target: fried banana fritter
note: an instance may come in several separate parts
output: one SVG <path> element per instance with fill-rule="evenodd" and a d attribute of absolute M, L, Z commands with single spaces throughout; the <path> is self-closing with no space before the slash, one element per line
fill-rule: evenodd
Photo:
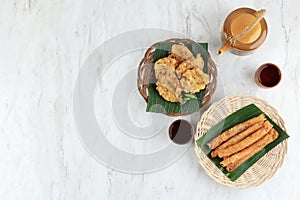
<path fill-rule="evenodd" d="M 186 71 L 194 68 L 189 61 L 185 61 L 180 64 L 178 66 L 175 71 L 176 71 L 176 74 L 179 79 L 181 78 L 183 73 Z"/>
<path fill-rule="evenodd" d="M 166 58 L 162 58 L 157 61 L 154 66 L 156 79 L 157 79 L 157 85 L 159 84 L 165 87 L 175 95 L 179 103 L 183 102 L 182 97 L 182 92 L 180 83 L 175 73 L 176 63 L 177 62 L 176 59 L 168 57 L 164 57 Z"/>
<path fill-rule="evenodd" d="M 159 93 L 161 97 L 162 96 L 165 100 L 172 102 L 178 102 L 178 100 L 174 93 L 167 88 L 158 83 L 156 89 Z"/>
<path fill-rule="evenodd" d="M 209 81 L 209 77 L 208 75 L 204 73 L 198 68 L 193 66 L 190 61 L 184 61 L 175 69 L 178 78 L 179 78 L 184 92 L 189 93 L 195 93 L 205 88 Z"/>
<path fill-rule="evenodd" d="M 192 57 L 190 60 L 191 64 L 195 67 L 200 68 L 198 69 L 203 70 L 204 65 L 204 61 L 201 55 L 199 54 L 197 54 L 196 57 Z"/>
<path fill-rule="evenodd" d="M 187 69 L 182 75 L 182 77 L 180 81 L 182 83 L 187 82 L 185 83 L 190 86 L 191 90 L 186 91 L 184 92 L 190 93 L 194 93 L 198 92 L 203 89 L 204 89 L 209 80 L 207 79 L 209 78 L 203 77 L 203 76 L 207 75 L 205 74 L 201 75 L 201 71 L 197 68 L 193 68 L 191 69 Z M 184 79 L 184 82 L 183 81 Z"/>
<path fill-rule="evenodd" d="M 165 57 L 160 59 L 156 61 L 155 66 L 156 64 L 159 65 L 164 65 L 168 67 L 171 67 L 173 71 L 174 70 L 175 70 L 178 64 L 178 61 L 176 60 L 177 59 L 171 56 L 167 56 L 169 57 Z"/>
<path fill-rule="evenodd" d="M 182 44 L 174 44 L 172 47 L 172 52 L 180 62 L 187 60 L 194 57 L 192 52 L 184 45 Z"/>

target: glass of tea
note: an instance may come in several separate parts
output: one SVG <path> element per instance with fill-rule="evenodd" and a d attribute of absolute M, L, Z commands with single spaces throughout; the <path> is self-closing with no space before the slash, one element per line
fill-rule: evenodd
<path fill-rule="evenodd" d="M 186 144 L 192 140 L 194 131 L 192 124 L 191 126 L 191 123 L 186 120 L 182 119 L 180 119 L 173 122 L 172 123 L 169 127 L 169 136 L 172 141 L 177 144 L 181 145 Z"/>
<path fill-rule="evenodd" d="M 260 87 L 265 88 L 270 88 L 274 87 L 279 84 L 279 83 L 281 80 L 281 72 L 279 68 L 274 64 L 270 63 L 266 63 L 262 65 L 256 70 L 255 77 L 254 76 L 255 81 Z"/>

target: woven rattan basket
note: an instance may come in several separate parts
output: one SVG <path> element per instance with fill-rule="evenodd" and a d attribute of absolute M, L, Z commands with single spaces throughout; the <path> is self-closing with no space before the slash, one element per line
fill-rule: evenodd
<path fill-rule="evenodd" d="M 155 43 L 147 50 L 145 54 L 143 59 L 141 61 L 138 68 L 138 77 L 137 84 L 140 94 L 142 95 L 146 102 L 147 102 L 148 98 L 148 90 L 150 86 L 150 79 L 152 75 L 153 71 L 153 65 L 154 53 L 156 49 L 157 43 Z M 205 93 L 203 99 L 201 107 L 205 105 L 210 101 L 211 97 L 215 91 L 217 82 L 217 70 L 216 65 L 213 61 L 210 55 L 208 55 L 208 69 L 207 73 L 209 74 L 210 78 L 210 82 L 206 87 Z M 183 39 L 174 38 L 163 41 L 158 43 L 167 43 L 177 44 L 192 43 L 196 43 L 192 40 L 188 39 Z M 168 114 L 168 116 L 180 116 L 183 114 L 179 113 L 170 113 L 172 114 Z M 188 113 L 184 115 L 191 114 L 192 113 Z"/>
<path fill-rule="evenodd" d="M 207 174 L 211 177 L 217 182 L 226 186 L 236 188 L 246 188 L 255 186 L 259 185 L 265 181 L 265 180 L 270 179 L 281 166 L 284 160 L 285 156 L 287 152 L 287 140 L 284 140 L 265 155 L 252 166 L 241 176 L 234 182 L 233 182 L 221 172 L 209 158 L 202 151 L 195 142 L 195 150 L 200 164 L 205 170 Z M 273 121 L 279 125 L 282 129 L 286 131 L 285 125 L 283 120 L 279 115 L 277 111 L 266 102 L 255 97 L 251 96 L 229 96 L 218 102 L 213 104 L 202 116 L 198 123 L 196 132 L 195 137 L 195 141 L 208 131 L 211 127 L 229 115 L 243 107 L 252 103 L 253 103 L 269 116 Z"/>

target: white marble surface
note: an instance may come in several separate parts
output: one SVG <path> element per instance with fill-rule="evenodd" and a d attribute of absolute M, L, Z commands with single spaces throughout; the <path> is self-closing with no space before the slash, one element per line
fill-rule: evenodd
<path fill-rule="evenodd" d="M 236 1 L 198 1 L 194 0 L 180 1 L 145 1 L 129 0 L 125 1 L 83 0 L 49 0 L 1 0 L 0 5 L 0 117 L 1 124 L 0 133 L 0 199 L 7 199 L 218 199 L 298 199 L 300 195 L 299 187 L 300 173 L 298 169 L 300 164 L 299 149 L 300 143 L 299 130 L 300 96 L 299 92 L 300 82 L 300 60 L 299 45 L 300 41 L 299 12 L 300 2 L 295 0 L 283 1 L 276 0 Z M 209 41 L 209 51 L 215 52 L 220 45 L 220 30 L 224 19 L 230 11 L 243 6 L 268 9 L 266 19 L 269 26 L 269 34 L 266 42 L 255 54 L 245 57 L 239 57 L 229 53 L 213 58 L 219 66 L 219 73 L 225 95 L 244 94 L 255 95 L 266 100 L 277 109 L 285 121 L 287 129 L 290 135 L 288 152 L 285 162 L 272 179 L 257 187 L 248 189 L 230 189 L 214 182 L 197 163 L 197 159 L 192 148 L 173 165 L 155 173 L 139 175 L 125 174 L 105 167 L 97 162 L 83 147 L 77 134 L 72 109 L 72 95 L 75 81 L 81 65 L 90 52 L 104 41 L 120 33 L 147 27 L 173 30 L 199 41 Z M 264 62 L 272 62 L 281 67 L 284 77 L 278 87 L 268 90 L 258 88 L 253 81 L 254 69 Z M 222 95 L 216 95 L 214 100 L 220 99 Z"/>

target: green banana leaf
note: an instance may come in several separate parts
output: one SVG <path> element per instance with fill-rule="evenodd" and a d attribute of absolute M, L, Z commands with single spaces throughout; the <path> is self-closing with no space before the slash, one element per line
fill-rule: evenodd
<path fill-rule="evenodd" d="M 200 109 L 205 90 L 204 89 L 194 94 L 196 98 L 192 98 L 188 100 L 183 104 L 170 102 L 167 101 L 161 97 L 156 89 L 156 81 L 154 72 L 153 68 L 148 93 L 148 99 L 146 111 L 148 112 L 163 113 L 167 114 L 174 113 L 180 113 L 182 114 L 194 112 L 198 112 Z M 208 43 L 186 43 L 185 46 L 196 56 L 199 52 L 203 58 L 204 62 L 204 66 L 203 71 L 207 73 L 208 47 Z M 171 51 L 172 43 L 159 43 L 156 48 L 154 55 L 154 59 L 153 64 L 158 60 L 163 57 L 167 57 Z"/>
<path fill-rule="evenodd" d="M 281 142 L 290 136 L 280 127 L 273 121 L 264 113 L 268 121 L 272 124 L 274 129 L 279 133 L 279 137 L 274 141 L 265 147 L 263 149 L 247 160 L 235 170 L 231 172 L 229 172 L 223 167 L 219 164 L 223 159 L 217 157 L 213 159 L 210 154 L 211 151 L 207 145 L 207 143 L 212 139 L 228 129 L 238 124 L 248 120 L 259 115 L 263 113 L 263 111 L 253 104 L 249 104 L 251 105 L 246 106 L 230 115 L 211 128 L 200 138 L 196 142 L 201 149 L 208 157 L 231 181 L 235 181 L 248 169 L 256 162 L 268 152 Z"/>

